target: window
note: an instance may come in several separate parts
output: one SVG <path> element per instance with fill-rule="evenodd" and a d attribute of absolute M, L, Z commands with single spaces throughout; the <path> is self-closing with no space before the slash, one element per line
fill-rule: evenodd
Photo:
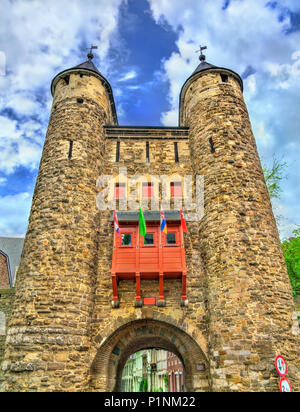
<path fill-rule="evenodd" d="M 122 246 L 131 246 L 131 234 L 122 234 Z"/>
<path fill-rule="evenodd" d="M 228 75 L 224 74 L 221 74 L 221 78 L 222 82 L 227 83 L 228 83 Z"/>
<path fill-rule="evenodd" d="M 215 149 L 213 140 L 210 136 L 209 141 L 210 145 L 211 153 L 215 153 Z"/>
<path fill-rule="evenodd" d="M 116 162 L 119 162 L 120 158 L 120 143 L 118 140 L 116 148 Z"/>
<path fill-rule="evenodd" d="M 174 233 L 168 233 L 167 236 L 167 245 L 176 245 L 176 234 Z"/>
<path fill-rule="evenodd" d="M 179 162 L 178 149 L 178 143 L 176 142 L 174 142 L 174 150 L 175 158 L 175 162 Z"/>
<path fill-rule="evenodd" d="M 115 186 L 115 199 L 124 199 L 125 197 L 125 183 L 116 183 Z"/>
<path fill-rule="evenodd" d="M 153 234 L 146 234 L 144 238 L 144 245 L 154 245 L 154 239 Z"/>
<path fill-rule="evenodd" d="M 68 75 L 63 78 L 66 83 L 66 85 L 69 85 L 70 75 Z"/>
<path fill-rule="evenodd" d="M 70 160 L 72 157 L 73 145 L 73 141 L 69 141 L 69 146 L 68 159 Z"/>
<path fill-rule="evenodd" d="M 146 162 L 148 163 L 150 162 L 149 147 L 149 142 L 146 142 Z"/>
<path fill-rule="evenodd" d="M 171 196 L 172 197 L 182 197 L 182 187 L 181 182 L 171 182 L 170 186 Z"/>
<path fill-rule="evenodd" d="M 151 198 L 153 194 L 153 184 L 151 183 L 142 183 L 142 197 L 145 198 Z"/>

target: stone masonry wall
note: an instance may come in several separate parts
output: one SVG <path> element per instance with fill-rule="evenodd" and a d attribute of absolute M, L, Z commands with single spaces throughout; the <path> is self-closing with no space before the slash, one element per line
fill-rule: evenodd
<path fill-rule="evenodd" d="M 286 358 L 289 369 L 289 377 L 294 390 L 299 390 L 300 375 L 299 338 L 292 333 L 292 322 L 293 302 L 290 285 L 282 253 L 277 229 L 270 202 L 247 111 L 239 84 L 234 75 L 229 75 L 229 83 L 222 83 L 219 70 L 197 75 L 185 85 L 183 124 L 190 127 L 190 144 L 194 172 L 205 176 L 205 214 L 200 223 L 199 244 L 208 286 L 209 333 L 211 376 L 214 390 L 278 391 L 278 376 L 274 367 L 274 359 L 277 354 L 281 354 Z M 213 141 L 215 153 L 212 153 L 209 138 Z"/>
<path fill-rule="evenodd" d="M 27 233 L 16 285 L 16 296 L 7 341 L 4 367 L 6 380 L 3 389 L 7 391 L 68 390 L 83 390 L 86 386 L 89 367 L 88 358 L 93 293 L 97 256 L 96 181 L 101 171 L 104 143 L 103 125 L 111 117 L 106 93 L 100 79 L 92 75 L 71 74 L 69 84 L 59 81 L 56 89 L 46 138 L 33 200 Z M 71 139 L 73 143 L 72 155 L 69 159 Z"/>

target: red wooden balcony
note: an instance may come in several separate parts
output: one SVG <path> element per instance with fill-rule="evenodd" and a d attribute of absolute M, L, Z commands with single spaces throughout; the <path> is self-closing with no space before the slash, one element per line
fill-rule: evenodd
<path fill-rule="evenodd" d="M 136 306 L 142 306 L 140 283 L 141 279 L 159 280 L 159 294 L 158 305 L 162 307 L 165 303 L 163 291 L 164 279 L 182 279 L 182 293 L 181 297 L 183 302 L 187 301 L 186 290 L 186 280 L 187 272 L 185 256 L 184 237 L 181 225 L 179 212 L 171 211 L 166 213 L 168 233 L 166 234 L 160 231 L 159 212 L 144 212 L 147 228 L 147 233 L 145 237 L 139 235 L 138 212 L 118 212 L 118 218 L 120 226 L 120 233 L 118 234 L 114 230 L 114 236 L 112 266 L 111 270 L 113 289 L 113 298 L 114 306 L 118 306 L 119 301 L 117 287 L 117 280 L 123 280 L 136 279 Z"/>

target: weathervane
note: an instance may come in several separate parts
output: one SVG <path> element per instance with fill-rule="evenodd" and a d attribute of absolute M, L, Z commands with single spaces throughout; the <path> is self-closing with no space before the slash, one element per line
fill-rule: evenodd
<path fill-rule="evenodd" d="M 194 52 L 200 52 L 199 60 L 201 61 L 205 61 L 205 57 L 206 58 L 204 54 L 203 55 L 202 51 L 207 49 L 207 46 L 201 46 L 200 44 L 199 48 L 200 46 L 200 49 Z"/>
<path fill-rule="evenodd" d="M 87 50 L 89 50 L 89 52 L 87 56 L 89 60 L 91 60 L 95 57 L 94 56 L 92 52 L 93 49 L 98 49 L 98 46 L 91 45 L 91 47 L 86 49 Z"/>

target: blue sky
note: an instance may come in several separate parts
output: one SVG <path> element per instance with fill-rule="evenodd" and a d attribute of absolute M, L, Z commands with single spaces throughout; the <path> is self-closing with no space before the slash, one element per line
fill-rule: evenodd
<path fill-rule="evenodd" d="M 149 125 L 178 126 L 178 95 L 183 84 L 199 63 L 196 51 L 201 43 L 207 45 L 207 61 L 215 65 L 230 68 L 243 76 L 245 89 L 244 94 L 262 162 L 271 166 L 273 156 L 286 161 L 288 165 L 280 199 L 273 203 L 275 214 L 284 216 L 279 224 L 281 238 L 290 236 L 296 225 L 300 223 L 299 211 L 300 191 L 300 142 L 299 129 L 300 105 L 300 0 L 267 1 L 263 0 L 109 0 L 1 0 L 2 8 L 0 19 L 0 236 L 20 236 L 25 235 L 32 197 L 52 101 L 50 86 L 52 78 L 60 71 L 86 61 L 86 49 L 92 43 L 99 46 L 93 61 L 112 86 L 120 125 Z"/>

